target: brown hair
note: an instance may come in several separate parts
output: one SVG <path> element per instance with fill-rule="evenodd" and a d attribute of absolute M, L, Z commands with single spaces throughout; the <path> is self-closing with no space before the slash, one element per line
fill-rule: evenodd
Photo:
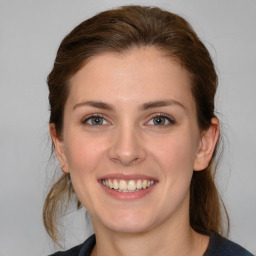
<path fill-rule="evenodd" d="M 83 22 L 75 28 L 64 38 L 59 47 L 53 69 L 48 77 L 49 97 L 51 115 L 49 122 L 55 124 L 57 136 L 61 137 L 63 125 L 63 115 L 64 107 L 69 91 L 69 80 L 85 63 L 88 58 L 105 51 L 122 52 L 127 51 L 133 47 L 154 47 L 167 53 L 172 59 L 176 59 L 190 73 L 192 84 L 191 89 L 196 105 L 198 124 L 201 130 L 207 129 L 211 124 L 211 119 L 215 116 L 214 99 L 217 86 L 217 77 L 214 66 L 208 51 L 187 21 L 175 14 L 153 7 L 131 6 L 125 6 L 120 8 L 103 12 Z M 214 178 L 217 165 L 217 145 L 210 164 L 204 171 L 194 172 L 191 183 L 190 192 L 190 224 L 193 229 L 201 233 L 208 234 L 212 231 L 224 234 L 222 207 L 226 211 L 216 188 Z M 64 211 L 63 207 L 69 203 L 74 193 L 69 174 L 62 174 L 58 181 L 53 185 L 45 201 L 43 214 L 44 222 L 47 231 L 55 242 L 57 239 L 57 214 L 59 210 Z M 81 203 L 76 198 L 78 208 Z"/>

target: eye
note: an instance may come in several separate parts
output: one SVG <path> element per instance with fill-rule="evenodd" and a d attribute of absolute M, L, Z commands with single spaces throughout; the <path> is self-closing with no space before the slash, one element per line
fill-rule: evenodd
<path fill-rule="evenodd" d="M 84 124 L 95 126 L 107 125 L 108 123 L 102 116 L 98 115 L 94 115 L 92 116 L 91 116 L 87 118 L 86 118 L 81 122 Z"/>
<path fill-rule="evenodd" d="M 170 125 L 175 123 L 175 121 L 171 118 L 167 116 L 160 114 L 161 115 L 154 116 L 148 123 L 148 125 L 159 126 L 165 126 Z"/>

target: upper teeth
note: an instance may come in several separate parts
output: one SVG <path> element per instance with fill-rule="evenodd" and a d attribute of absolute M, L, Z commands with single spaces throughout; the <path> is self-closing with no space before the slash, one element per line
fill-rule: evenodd
<path fill-rule="evenodd" d="M 151 180 L 145 180 L 147 179 L 141 180 L 141 179 L 134 181 L 136 180 L 125 180 L 109 179 L 105 179 L 107 180 L 103 180 L 102 183 L 103 185 L 108 187 L 112 189 L 118 190 L 120 192 L 133 192 L 138 190 L 145 189 L 153 185 L 155 181 Z"/>

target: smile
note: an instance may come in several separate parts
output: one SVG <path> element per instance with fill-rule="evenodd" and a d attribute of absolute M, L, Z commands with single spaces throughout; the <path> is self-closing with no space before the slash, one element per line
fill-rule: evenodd
<path fill-rule="evenodd" d="M 127 180 L 119 179 L 121 180 L 115 179 L 104 179 L 103 181 L 102 179 L 102 184 L 107 187 L 116 191 L 121 192 L 135 192 L 139 191 L 144 190 L 152 186 L 155 182 L 154 180 L 141 179 L 135 180 Z"/>

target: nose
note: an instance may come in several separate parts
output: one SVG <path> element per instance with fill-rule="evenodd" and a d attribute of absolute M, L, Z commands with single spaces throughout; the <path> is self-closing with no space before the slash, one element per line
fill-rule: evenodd
<path fill-rule="evenodd" d="M 109 158 L 113 161 L 121 164 L 125 166 L 133 165 L 133 164 L 142 162 L 146 157 L 146 152 L 144 148 L 144 142 L 141 133 L 134 127 L 130 125 L 126 125 L 126 126 L 119 127 L 116 129 L 112 138 L 111 146 L 109 150 Z"/>

